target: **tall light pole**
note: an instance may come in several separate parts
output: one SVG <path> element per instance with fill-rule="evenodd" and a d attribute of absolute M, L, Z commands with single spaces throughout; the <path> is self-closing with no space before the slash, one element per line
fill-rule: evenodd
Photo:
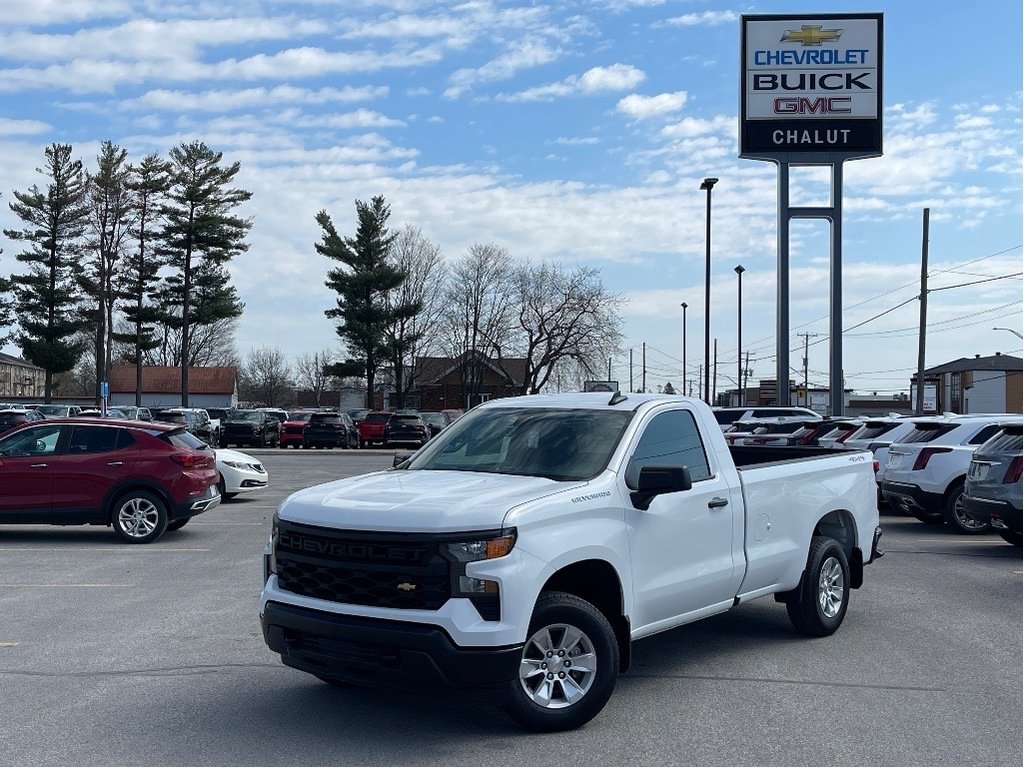
<path fill-rule="evenodd" d="M 743 370 L 742 357 L 742 275 L 745 270 L 742 265 L 737 265 L 734 269 L 738 277 L 737 321 L 737 375 L 738 405 L 742 407 L 745 403 L 745 392 L 742 387 L 742 374 Z"/>
<path fill-rule="evenodd" d="M 704 179 L 699 188 L 706 191 L 706 265 L 705 284 L 704 363 L 704 401 L 710 405 L 710 378 L 707 374 L 710 369 L 710 313 L 711 279 L 711 194 L 713 186 L 718 182 L 717 178 L 709 177 Z"/>
<path fill-rule="evenodd" d="M 686 310 L 689 305 L 685 302 L 681 302 L 682 314 L 682 367 L 681 371 L 682 375 L 681 395 L 687 396 L 686 381 L 686 359 L 687 355 L 686 351 L 687 347 L 686 332 Z"/>
<path fill-rule="evenodd" d="M 992 330 L 1002 330 L 1010 332 L 1020 338 L 1024 339 L 1021 332 L 1010 328 L 1002 327 L 993 327 Z"/>

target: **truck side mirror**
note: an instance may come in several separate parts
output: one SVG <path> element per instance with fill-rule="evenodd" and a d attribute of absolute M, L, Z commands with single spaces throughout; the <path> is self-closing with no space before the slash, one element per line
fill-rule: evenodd
<path fill-rule="evenodd" d="M 633 505 L 638 509 L 644 510 L 648 509 L 651 501 L 658 495 L 689 490 L 692 486 L 692 481 L 687 466 L 645 466 L 640 471 L 636 490 L 630 494 Z"/>

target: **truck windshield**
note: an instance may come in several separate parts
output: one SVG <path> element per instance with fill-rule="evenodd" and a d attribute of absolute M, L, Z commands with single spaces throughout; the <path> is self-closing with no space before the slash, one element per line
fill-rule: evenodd
<path fill-rule="evenodd" d="M 560 481 L 578 481 L 593 478 L 606 468 L 626 426 L 633 415 L 632 411 L 534 408 L 492 408 L 472 411 L 440 434 L 412 458 L 407 466 L 408 470 L 456 470 L 542 477 Z"/>

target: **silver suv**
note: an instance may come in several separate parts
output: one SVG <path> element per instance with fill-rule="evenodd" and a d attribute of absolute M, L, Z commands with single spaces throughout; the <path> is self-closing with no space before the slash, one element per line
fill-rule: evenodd
<path fill-rule="evenodd" d="M 973 456 L 967 475 L 962 503 L 967 513 L 981 523 L 989 523 L 1004 540 L 1018 547 L 1022 547 L 1022 425 L 1018 423 L 1001 425 L 1001 430 L 979 447 Z"/>

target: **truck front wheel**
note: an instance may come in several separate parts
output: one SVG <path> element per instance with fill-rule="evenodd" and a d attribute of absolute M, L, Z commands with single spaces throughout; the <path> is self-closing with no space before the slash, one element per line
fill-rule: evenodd
<path fill-rule="evenodd" d="M 839 543 L 829 537 L 815 536 L 811 542 L 806 569 L 797 588 L 793 590 L 786 601 L 788 615 L 795 628 L 802 633 L 810 636 L 821 637 L 833 634 L 841 625 L 848 607 L 850 587 L 850 570 L 845 554 Z"/>
<path fill-rule="evenodd" d="M 522 653 L 517 677 L 511 683 L 507 711 L 512 718 L 528 729 L 541 732 L 563 731 L 578 728 L 596 716 L 605 705 L 615 687 L 619 662 L 619 651 L 614 632 L 607 618 L 590 603 L 568 593 L 548 592 L 541 595 L 533 615 Z"/>

